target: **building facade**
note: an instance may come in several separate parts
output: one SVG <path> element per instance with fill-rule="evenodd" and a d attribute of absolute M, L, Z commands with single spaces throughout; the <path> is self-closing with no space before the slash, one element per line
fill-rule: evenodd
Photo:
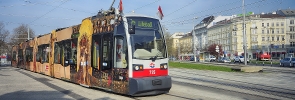
<path fill-rule="evenodd" d="M 183 60 L 193 60 L 191 59 L 193 56 L 193 45 L 192 36 L 192 32 L 189 32 L 185 34 L 180 38 L 179 39 L 179 43 L 177 47 L 179 52 L 179 54 L 178 59 Z"/>
<path fill-rule="evenodd" d="M 279 15 L 275 13 L 271 13 L 269 14 L 262 14 L 250 15 L 246 16 L 245 21 L 245 34 L 247 49 L 246 55 L 248 58 L 255 59 L 257 58 L 257 53 L 262 52 L 266 52 L 272 55 L 273 58 L 280 58 L 285 57 L 288 53 L 288 49 L 293 48 L 286 45 L 292 46 L 293 38 L 291 35 L 294 34 L 293 29 L 292 23 L 293 17 L 286 17 Z M 208 45 L 215 44 L 223 45 L 221 46 L 226 55 L 225 56 L 233 57 L 239 55 L 244 55 L 244 45 L 243 36 L 244 38 L 243 31 L 243 17 L 235 17 L 229 20 L 223 20 L 218 22 L 214 25 L 208 29 Z M 285 38 L 289 35 L 291 39 Z"/>
<path fill-rule="evenodd" d="M 285 10 L 281 10 L 277 11 L 277 13 L 286 17 L 286 42 L 290 45 L 286 45 L 288 56 L 292 56 L 290 55 L 294 56 L 295 50 L 295 21 L 294 23 L 295 19 L 295 10 L 287 9 Z"/>
<path fill-rule="evenodd" d="M 181 39 L 184 35 L 184 33 L 179 32 L 177 33 L 172 34 L 170 38 L 172 42 L 171 45 L 172 43 L 172 50 L 171 51 L 173 52 L 169 53 L 169 54 L 171 58 L 175 58 L 179 56 L 180 54 L 180 47 L 179 49 L 180 45 L 179 47 L 180 43 L 180 37 Z"/>

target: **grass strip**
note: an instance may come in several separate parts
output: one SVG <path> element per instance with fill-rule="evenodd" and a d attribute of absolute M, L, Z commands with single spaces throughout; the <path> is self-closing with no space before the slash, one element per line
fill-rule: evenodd
<path fill-rule="evenodd" d="M 212 65 L 198 64 L 187 63 L 175 62 L 169 62 L 169 67 L 176 68 L 183 68 L 192 69 L 205 70 L 218 71 L 231 72 L 235 72 L 230 68 L 222 66 L 216 66 Z"/>

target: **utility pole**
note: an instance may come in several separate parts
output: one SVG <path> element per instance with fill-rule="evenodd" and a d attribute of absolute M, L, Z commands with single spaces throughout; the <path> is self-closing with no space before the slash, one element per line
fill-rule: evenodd
<path fill-rule="evenodd" d="M 247 65 L 247 47 L 246 38 L 247 40 L 246 36 L 246 34 L 245 30 L 246 32 L 245 27 L 245 11 L 244 4 L 244 0 L 243 1 L 243 5 L 242 3 L 243 9 L 243 42 L 244 56 L 244 64 Z"/>
<path fill-rule="evenodd" d="M 196 45 L 195 41 L 196 42 L 195 29 L 195 25 L 193 24 L 194 25 L 193 28 L 193 34 L 192 32 L 193 36 L 193 48 L 194 62 L 198 61 L 195 59 L 197 58 L 196 55 L 196 48 L 195 43 Z M 197 17 L 193 18 L 196 19 L 197 19 Z"/>

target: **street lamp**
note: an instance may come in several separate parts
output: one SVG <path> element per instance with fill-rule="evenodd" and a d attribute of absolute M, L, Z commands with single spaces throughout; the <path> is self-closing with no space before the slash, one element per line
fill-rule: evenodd
<path fill-rule="evenodd" d="M 193 28 L 193 50 L 194 58 L 194 62 L 198 61 L 196 59 L 196 48 L 195 43 L 196 45 L 195 40 L 196 42 L 195 33 L 195 25 L 193 24 L 194 25 Z M 197 19 L 197 17 L 193 18 L 196 19 Z"/>
<path fill-rule="evenodd" d="M 180 60 L 180 45 L 179 41 L 177 45 L 178 49 L 178 60 Z M 182 59 L 181 58 L 181 60 L 182 60 Z"/>

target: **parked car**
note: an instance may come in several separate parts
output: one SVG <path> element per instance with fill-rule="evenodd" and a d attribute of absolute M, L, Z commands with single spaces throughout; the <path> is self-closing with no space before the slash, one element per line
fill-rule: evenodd
<path fill-rule="evenodd" d="M 171 57 L 170 56 L 169 60 L 175 61 L 176 59 L 177 58 Z"/>
<path fill-rule="evenodd" d="M 222 57 L 217 61 L 219 62 L 226 63 L 230 63 L 232 61 L 228 58 L 226 57 Z"/>
<path fill-rule="evenodd" d="M 210 62 L 215 61 L 216 61 L 216 57 L 214 56 L 210 56 L 209 60 Z"/>
<path fill-rule="evenodd" d="M 280 61 L 280 66 L 286 66 L 293 67 L 291 66 L 295 67 L 295 58 L 293 57 L 288 57 L 286 58 L 285 58 L 281 60 Z"/>
<path fill-rule="evenodd" d="M 244 56 L 237 56 L 234 58 L 234 62 L 240 62 L 240 63 L 244 62 Z M 247 59 L 247 63 L 249 63 L 249 59 Z"/>
<path fill-rule="evenodd" d="M 194 61 L 194 57 L 192 56 L 190 56 L 190 61 Z"/>

